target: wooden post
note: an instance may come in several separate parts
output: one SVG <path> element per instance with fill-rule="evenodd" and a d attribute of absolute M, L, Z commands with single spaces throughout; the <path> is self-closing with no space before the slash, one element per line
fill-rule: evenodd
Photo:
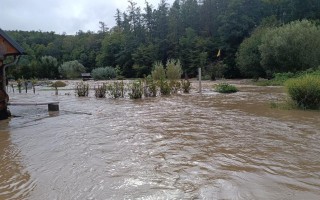
<path fill-rule="evenodd" d="M 201 68 L 198 68 L 198 72 L 199 82 L 199 91 L 200 95 L 202 92 L 202 88 L 201 79 L 202 75 L 201 72 Z"/>

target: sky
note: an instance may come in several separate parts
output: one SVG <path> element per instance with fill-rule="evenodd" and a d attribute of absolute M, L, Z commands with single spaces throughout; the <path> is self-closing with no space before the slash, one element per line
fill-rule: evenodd
<path fill-rule="evenodd" d="M 89 30 L 96 32 L 99 30 L 99 21 L 103 22 L 110 28 L 115 25 L 115 19 L 116 9 L 120 9 L 121 13 L 127 10 L 129 4 L 127 0 L 0 0 L 0 28 L 4 30 L 17 30 L 30 31 L 32 30 L 37 31 L 50 32 L 52 31 L 58 34 L 75 34 L 80 30 L 85 32 Z M 142 10 L 145 6 L 145 0 L 134 0 Z M 157 8 L 160 0 L 148 0 L 149 4 L 153 4 L 153 8 Z M 174 0 L 167 0 L 167 3 L 171 6 Z"/>

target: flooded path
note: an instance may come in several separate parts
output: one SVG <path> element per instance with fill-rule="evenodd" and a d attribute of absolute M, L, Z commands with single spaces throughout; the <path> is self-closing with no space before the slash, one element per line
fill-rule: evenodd
<path fill-rule="evenodd" d="M 144 99 L 144 100 L 79 98 L 72 94 L 67 96 L 63 90 L 59 96 L 54 96 L 52 91 L 42 91 L 37 94 L 9 94 L 12 100 L 60 101 L 60 113 L 48 113 L 46 106 L 18 106 L 10 107 L 12 114 L 20 116 L 0 123 L 0 200 L 15 199 L 41 200 L 46 199 L 211 199 L 302 199 L 315 200 L 320 198 L 320 112 L 272 109 L 269 102 L 285 98 L 282 88 L 241 86 L 239 93 L 226 95 L 215 93 L 208 89 L 201 95 L 196 93 Z"/>

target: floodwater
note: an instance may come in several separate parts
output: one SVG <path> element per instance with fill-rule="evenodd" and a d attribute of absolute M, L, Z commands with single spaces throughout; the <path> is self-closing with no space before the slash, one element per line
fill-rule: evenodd
<path fill-rule="evenodd" d="M 320 198 L 320 112 L 272 109 L 269 102 L 283 100 L 286 96 L 282 88 L 274 87 L 261 87 L 240 85 L 240 92 L 228 95 L 215 93 L 207 87 L 200 95 L 194 89 L 191 94 L 180 94 L 167 97 L 159 97 L 140 100 L 120 99 L 96 99 L 92 94 L 87 98 L 76 97 L 72 91 L 59 91 L 59 95 L 55 96 L 53 91 L 39 91 L 35 94 L 20 94 L 9 92 L 11 101 L 60 101 L 60 111 L 48 113 L 46 106 L 10 106 L 11 113 L 19 117 L 0 122 L 0 200 L 21 199 L 39 200 L 50 199 L 69 200 L 88 199 L 92 200 L 113 199 L 243 199 L 278 199 L 315 200 Z"/>

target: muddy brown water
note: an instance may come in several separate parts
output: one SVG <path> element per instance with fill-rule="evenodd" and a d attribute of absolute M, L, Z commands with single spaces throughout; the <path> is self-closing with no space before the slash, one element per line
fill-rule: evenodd
<path fill-rule="evenodd" d="M 19 199 L 41 200 L 46 199 L 158 199 L 306 199 L 320 199 L 320 112 L 274 109 L 270 108 L 270 102 L 285 99 L 283 88 L 271 87 L 240 86 L 240 92 L 228 95 L 218 94 L 206 88 L 201 95 L 194 91 L 190 94 L 184 94 L 139 100 L 121 99 L 96 99 L 92 96 L 87 98 L 78 98 L 70 91 L 60 91 L 59 96 L 55 96 L 53 91 L 38 91 L 36 95 L 30 93 L 26 94 L 9 93 L 12 101 L 49 101 L 56 100 L 60 101 L 60 111 L 56 113 L 48 113 L 46 106 L 10 106 L 11 112 L 18 117 L 0 122 L 0 200 Z"/>

